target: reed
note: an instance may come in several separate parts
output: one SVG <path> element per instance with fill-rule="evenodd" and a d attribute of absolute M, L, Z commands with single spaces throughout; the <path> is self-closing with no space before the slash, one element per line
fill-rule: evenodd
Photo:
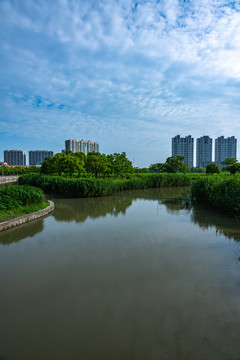
<path fill-rule="evenodd" d="M 0 210 L 9 210 L 28 205 L 39 204 L 43 202 L 44 202 L 44 195 L 42 190 L 38 188 L 32 186 L 24 185 L 13 185 L 9 186 L 4 186 L 0 188 Z"/>
<path fill-rule="evenodd" d="M 53 193 L 64 194 L 76 197 L 93 197 L 111 195 L 118 192 L 126 190 L 150 188 L 154 188 L 172 186 L 189 186 L 192 180 L 184 174 L 148 174 L 128 175 L 123 179 L 105 179 L 85 178 L 71 179 L 58 176 L 53 176 L 32 174 L 30 175 L 24 175 L 20 176 L 18 183 L 22 185 L 25 184 L 41 188 L 46 193 Z"/>
<path fill-rule="evenodd" d="M 191 192 L 193 200 L 199 203 L 204 203 L 210 205 L 214 208 L 223 212 L 235 215 L 240 215 L 240 176 L 232 176 L 226 175 L 218 176 L 214 175 L 198 179 L 192 183 Z"/>

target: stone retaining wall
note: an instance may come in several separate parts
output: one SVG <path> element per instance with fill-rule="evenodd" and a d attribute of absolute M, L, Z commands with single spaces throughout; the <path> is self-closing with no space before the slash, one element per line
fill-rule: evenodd
<path fill-rule="evenodd" d="M 19 177 L 20 176 L 0 176 L 0 185 L 11 183 L 16 183 Z"/>
<path fill-rule="evenodd" d="M 20 217 L 9 220 L 4 222 L 0 222 L 0 232 L 4 230 L 6 230 L 16 226 L 21 225 L 28 222 L 39 218 L 47 215 L 54 210 L 54 204 L 51 200 L 48 201 L 50 205 L 46 208 L 39 211 L 24 215 Z"/>

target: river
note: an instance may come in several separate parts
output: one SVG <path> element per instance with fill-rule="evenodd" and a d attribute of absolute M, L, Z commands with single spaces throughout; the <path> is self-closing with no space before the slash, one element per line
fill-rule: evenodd
<path fill-rule="evenodd" d="M 128 192 L 109 197 L 82 199 L 55 198 L 55 212 L 48 217 L 0 234 L 0 360 L 172 360 L 240 360 L 240 222 L 200 206 L 192 206 L 179 198 L 185 196 L 187 190 L 180 188 L 167 189 L 154 189 Z"/>

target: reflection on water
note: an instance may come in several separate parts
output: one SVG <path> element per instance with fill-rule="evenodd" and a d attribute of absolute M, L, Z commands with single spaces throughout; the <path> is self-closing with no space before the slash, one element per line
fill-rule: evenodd
<path fill-rule="evenodd" d="M 127 208 L 131 206 L 133 199 L 129 197 L 101 197 L 101 198 L 63 199 L 53 199 L 55 204 L 54 217 L 57 221 L 69 221 L 84 222 L 88 218 L 93 218 L 104 217 L 108 214 L 115 216 L 119 214 L 125 214 Z"/>
<path fill-rule="evenodd" d="M 240 251 L 235 241 L 228 241 L 227 237 L 239 241 L 239 222 L 200 206 L 191 206 L 187 201 L 188 189 L 173 188 L 131 191 L 116 196 L 90 199 L 55 199 L 55 212 L 46 218 L 0 234 L 0 360 L 66 360 L 109 360 L 239 360 L 240 306 L 239 259 Z"/>
<path fill-rule="evenodd" d="M 94 198 L 81 198 L 83 199 L 75 198 L 71 199 L 67 198 L 61 198 L 57 197 L 52 199 L 55 204 L 54 218 L 58 221 L 65 221 L 69 222 L 73 221 L 78 222 L 83 222 L 90 218 L 104 217 L 108 214 L 114 216 L 121 214 L 125 214 L 127 209 L 132 205 L 132 203 L 138 199 L 144 199 L 156 201 L 157 200 L 160 204 L 164 204 L 169 212 L 172 213 L 183 208 L 187 208 L 185 199 L 189 196 L 189 188 L 185 187 L 178 187 L 174 188 L 146 189 L 124 191 L 114 196 Z"/>
<path fill-rule="evenodd" d="M 19 226 L 5 231 L 4 232 L 0 232 L 0 244 L 7 245 L 18 242 L 23 239 L 30 237 L 34 237 L 38 232 L 39 234 L 42 230 L 43 232 L 44 226 L 43 219 L 39 219 L 36 221 L 31 222 L 26 225 Z"/>
<path fill-rule="evenodd" d="M 194 205 L 192 209 L 191 216 L 191 220 L 200 227 L 205 230 L 213 228 L 216 230 L 216 233 L 222 234 L 228 238 L 233 239 L 240 242 L 240 224 L 239 220 L 224 214 L 220 214 L 213 209 L 210 209 L 205 206 L 198 205 Z"/>
<path fill-rule="evenodd" d="M 222 234 L 229 238 L 238 241 L 240 240 L 240 223 L 234 218 L 224 214 L 219 213 L 213 209 L 205 206 L 190 203 L 188 199 L 189 193 L 189 188 L 183 188 L 180 187 L 176 188 L 144 189 L 127 191 L 121 194 L 115 196 L 96 198 L 71 199 L 67 198 L 62 199 L 57 198 L 53 199 L 55 204 L 55 210 L 53 215 L 56 221 L 77 222 L 83 222 L 90 218 L 94 219 L 108 215 L 116 216 L 120 214 L 125 214 L 127 209 L 132 206 L 132 203 L 138 199 L 145 199 L 151 201 L 158 201 L 158 205 L 164 205 L 168 213 L 173 215 L 178 214 L 183 210 L 191 214 L 190 219 L 203 229 L 215 228 L 216 233 Z"/>
<path fill-rule="evenodd" d="M 171 214 L 177 214 L 184 210 L 190 213 L 190 219 L 197 225 L 204 230 L 215 228 L 216 234 L 221 234 L 225 236 L 229 239 L 233 239 L 236 241 L 240 241 L 240 220 L 228 215 L 217 212 L 216 210 L 203 205 L 195 204 L 190 203 L 187 199 L 179 200 L 160 200 L 159 203 L 163 204 L 166 208 L 167 212 Z"/>
<path fill-rule="evenodd" d="M 168 199 L 164 200 L 164 199 L 159 201 L 159 203 L 164 205 L 166 209 L 166 211 L 170 214 L 178 214 L 181 210 L 185 210 L 189 212 L 191 211 L 192 205 L 189 201 L 190 200 L 182 199 L 173 199 L 175 200 Z"/>

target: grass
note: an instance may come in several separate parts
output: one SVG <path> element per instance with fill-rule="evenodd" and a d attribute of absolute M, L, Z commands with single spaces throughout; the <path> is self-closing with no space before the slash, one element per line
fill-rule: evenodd
<path fill-rule="evenodd" d="M 44 202 L 40 204 L 38 204 L 26 205 L 26 206 L 15 208 L 17 209 L 5 210 L 0 210 L 0 222 L 2 222 L 28 214 L 41 210 L 49 206 L 49 204 L 48 202 Z"/>

